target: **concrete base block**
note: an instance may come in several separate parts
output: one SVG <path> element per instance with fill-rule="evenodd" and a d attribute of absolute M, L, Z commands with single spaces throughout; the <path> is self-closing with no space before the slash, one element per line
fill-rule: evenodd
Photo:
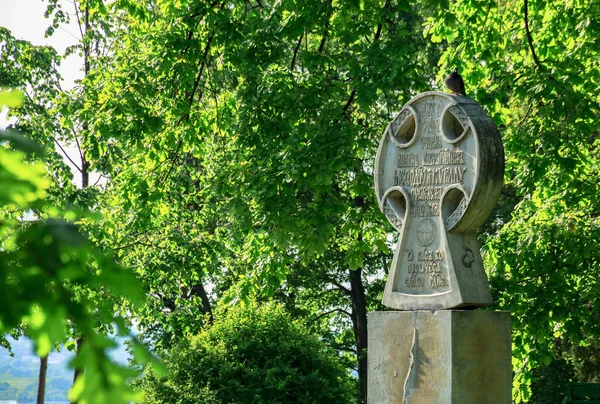
<path fill-rule="evenodd" d="M 510 312 L 442 310 L 436 311 L 370 312 L 368 319 L 368 404 L 510 404 L 512 384 Z"/>

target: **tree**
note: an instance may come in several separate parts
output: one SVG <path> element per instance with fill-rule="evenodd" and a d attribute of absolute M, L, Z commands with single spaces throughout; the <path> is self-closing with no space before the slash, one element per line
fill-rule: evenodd
<path fill-rule="evenodd" d="M 335 267 L 343 273 L 350 292 L 348 306 L 353 308 L 362 396 L 366 398 L 366 303 L 362 262 L 366 253 L 385 247 L 386 227 L 380 228 L 358 216 L 381 219 L 371 188 L 371 168 L 378 140 L 374 135 L 411 92 L 424 88 L 434 72 L 416 68 L 428 57 L 427 48 L 417 49 L 419 20 L 411 9 L 395 4 L 357 3 L 273 2 L 193 2 L 185 5 L 166 2 L 143 6 L 123 1 L 114 9 L 127 29 L 117 31 L 112 56 L 102 70 L 92 71 L 86 80 L 86 103 L 81 113 L 95 116 L 89 129 L 98 136 L 99 159 L 105 161 L 110 183 L 105 206 L 108 212 L 106 225 L 116 237 L 108 241 L 127 264 L 135 266 L 154 301 L 140 316 L 143 327 L 161 330 L 162 342 L 199 327 L 198 316 L 208 310 L 202 289 L 209 281 L 226 286 L 220 297 L 230 301 L 274 294 L 297 261 L 305 264 L 325 254 L 338 233 L 344 244 Z"/>
<path fill-rule="evenodd" d="M 40 357 L 40 364 L 39 371 L 38 384 L 36 404 L 44 404 L 45 400 L 46 384 L 46 378 L 48 362 L 48 355 Z"/>
<path fill-rule="evenodd" d="M 464 1 L 439 10 L 429 21 L 427 31 L 433 41 L 445 41 L 448 46 L 440 61 L 441 70 L 457 65 L 470 86 L 469 93 L 485 107 L 500 127 L 503 134 L 507 161 L 506 183 L 517 202 L 509 221 L 500 224 L 486 246 L 486 258 L 497 308 L 511 310 L 513 318 L 513 357 L 517 364 L 514 378 L 516 402 L 527 401 L 532 368 L 551 362 L 555 339 L 562 338 L 576 345 L 590 345 L 598 349 L 600 305 L 597 300 L 600 256 L 597 246 L 600 240 L 598 193 L 599 157 L 598 121 L 599 101 L 596 95 L 600 80 L 597 36 L 600 22 L 600 4 L 592 1 L 569 2 L 525 0 L 487 3 Z"/>
<path fill-rule="evenodd" d="M 499 2 L 425 0 L 411 3 L 395 1 L 178 1 L 158 0 L 145 3 L 123 0 L 108 3 L 88 1 L 98 24 L 93 37 L 107 52 L 94 59 L 77 95 L 60 113 L 86 123 L 86 156 L 92 168 L 110 179 L 105 188 L 93 193 L 93 204 L 104 214 L 101 222 L 88 231 L 96 244 L 137 273 L 150 300 L 141 308 L 130 308 L 147 337 L 162 348 L 176 344 L 185 334 L 198 333 L 216 301 L 232 304 L 277 296 L 291 312 L 310 318 L 331 344 L 354 353 L 363 399 L 366 395 L 364 361 L 367 307 L 375 308 L 390 241 L 397 237 L 379 212 L 372 187 L 372 166 L 380 133 L 401 105 L 419 91 L 441 88 L 442 78 L 456 65 L 466 81 L 468 94 L 483 105 L 503 133 L 507 159 L 506 184 L 500 206 L 480 234 L 495 301 L 491 309 L 507 309 L 513 313 L 516 401 L 528 400 L 533 369 L 551 361 L 556 338 L 598 350 L 598 302 L 599 234 L 597 96 L 600 79 L 597 42 L 600 6 L 592 1 L 511 0 Z M 591 361 L 571 349 L 565 351 L 576 369 Z M 52 90 L 37 85 L 38 96 L 45 101 Z M 34 134 L 45 133 L 47 125 L 32 126 Z"/>
<path fill-rule="evenodd" d="M 135 383 L 145 394 L 145 403 L 193 403 L 204 402 L 227 403 L 260 403 L 267 402 L 290 403 L 351 403 L 353 394 L 352 377 L 341 364 L 335 352 L 328 348 L 313 335 L 309 334 L 303 324 L 293 320 L 279 305 L 267 304 L 234 307 L 216 315 L 213 326 L 208 326 L 197 335 L 187 338 L 163 355 L 167 368 L 167 376 L 159 377 L 150 372 Z"/>
<path fill-rule="evenodd" d="M 77 115 L 79 88 L 67 92 L 61 88 L 60 77 L 56 69 L 62 59 L 53 48 L 34 46 L 25 41 L 15 40 L 7 30 L 1 32 L 3 52 L 2 64 L 4 68 L 0 82 L 24 89 L 26 101 L 19 109 L 9 111 L 17 120 L 16 127 L 31 134 L 34 139 L 48 148 L 45 158 L 48 175 L 51 179 L 46 197 L 56 205 L 68 209 L 74 208 L 88 210 L 94 209 L 98 190 L 90 181 L 93 167 L 90 154 L 86 152 L 90 147 L 88 126 L 86 116 Z M 74 1 L 73 6 L 81 37 L 77 44 L 67 49 L 66 56 L 79 51 L 83 58 L 82 69 L 85 78 L 91 68 L 106 50 L 106 41 L 110 38 L 108 21 L 102 18 L 102 2 L 86 1 L 82 2 Z M 88 290 L 80 285 L 74 285 L 73 292 L 76 296 L 86 295 L 88 299 L 102 301 L 98 306 L 106 305 L 108 301 L 113 300 L 114 311 L 118 311 L 121 302 L 110 294 L 98 289 Z M 49 0 L 46 15 L 54 18 L 46 34 L 50 35 L 61 23 L 69 21 L 69 13 L 62 9 L 62 2 Z M 85 343 L 85 339 L 77 322 L 67 322 L 66 338 L 74 341 L 65 345 L 75 350 L 78 356 Z M 46 359 L 41 357 L 38 401 L 43 403 Z M 94 232 L 95 221 L 84 218 L 79 220 L 79 231 L 89 234 Z M 97 329 L 100 333 L 114 332 L 113 325 L 99 319 Z M 81 364 L 74 368 L 73 386 L 84 370 L 84 361 L 75 360 Z M 65 152 L 66 146 L 75 146 L 78 156 Z M 81 180 L 74 184 L 74 172 Z M 40 217 L 45 212 L 35 212 Z"/>
<path fill-rule="evenodd" d="M 80 285 L 94 289 L 102 287 L 117 295 L 140 302 L 141 296 L 135 280 L 130 273 L 115 265 L 109 256 L 99 254 L 79 232 L 74 224 L 59 218 L 64 217 L 75 219 L 79 216 L 75 211 L 62 211 L 45 200 L 44 196 L 48 181 L 44 174 L 44 166 L 38 162 L 27 161 L 25 153 L 16 149 L 41 152 L 39 146 L 15 132 L 1 132 L 0 139 L 5 143 L 0 149 L 0 177 L 4 185 L 0 195 L 3 217 L 0 227 L 2 242 L 0 265 L 0 285 L 3 291 L 0 301 L 0 333 L 5 334 L 25 323 L 24 333 L 35 341 L 37 354 L 42 358 L 47 356 L 54 344 L 64 340 L 64 321 L 68 319 L 78 324 L 89 340 L 83 349 L 82 359 L 88 366 L 88 375 L 77 387 L 81 390 L 73 392 L 73 396 L 91 403 L 102 402 L 107 398 L 122 403 L 133 397 L 124 384 L 129 372 L 113 364 L 107 355 L 107 348 L 115 344 L 95 331 L 95 325 L 99 318 L 104 324 L 114 323 L 124 326 L 123 319 L 116 315 L 109 305 L 94 304 L 85 296 L 78 295 L 70 285 Z M 18 218 L 31 211 L 44 216 L 52 214 L 56 217 L 28 222 Z M 92 306 L 96 309 L 97 315 L 90 314 Z M 84 271 L 86 267 L 94 268 L 93 272 Z M 84 366 L 80 361 L 74 366 Z M 7 149 L 6 144 L 15 149 Z"/>
<path fill-rule="evenodd" d="M 35 342 L 37 352 L 41 359 L 38 402 L 44 399 L 46 358 L 53 345 L 65 341 L 64 321 L 74 322 L 89 340 L 82 348 L 82 356 L 73 363 L 76 368 L 88 367 L 87 375 L 75 387 L 71 397 L 87 402 L 102 402 L 106 399 L 123 403 L 134 396 L 124 383 L 131 372 L 116 365 L 108 358 L 107 351 L 114 343 L 95 331 L 98 323 L 108 326 L 116 324 L 123 335 L 129 334 L 123 318 L 113 312 L 110 302 L 94 301 L 94 295 L 80 293 L 84 290 L 104 291 L 119 298 L 128 298 L 134 304 L 139 304 L 143 299 L 135 279 L 131 273 L 118 266 L 109 255 L 100 253 L 81 232 L 76 223 L 93 222 L 89 212 L 63 207 L 53 203 L 49 190 L 52 183 L 45 173 L 58 161 L 53 153 L 15 130 L 0 132 L 0 177 L 4 185 L 0 197 L 0 233 L 2 237 L 0 268 L 0 284 L 3 290 L 0 314 L 0 332 L 4 335 L 19 329 Z M 24 106 L 44 120 L 43 111 L 53 94 L 47 91 L 41 91 L 37 104 L 14 88 L 30 86 L 27 90 L 51 89 L 55 71 L 50 67 L 55 55 L 49 48 L 36 48 L 23 41 L 15 41 L 6 30 L 0 29 L 3 51 L 8 49 L 9 53 L 2 52 L 3 71 L 0 80 L 9 87 L 0 89 L 0 107 L 18 108 Z M 46 145 L 51 138 L 41 138 Z"/>

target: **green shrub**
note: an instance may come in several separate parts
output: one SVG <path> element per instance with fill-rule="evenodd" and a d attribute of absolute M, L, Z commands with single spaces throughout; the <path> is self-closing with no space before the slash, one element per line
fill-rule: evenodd
<path fill-rule="evenodd" d="M 168 371 L 166 377 L 159 377 L 150 372 L 136 382 L 137 388 L 143 391 L 149 403 L 317 403 L 353 403 L 353 381 L 335 353 L 307 331 L 305 327 L 291 319 L 279 305 L 267 304 L 260 307 L 254 305 L 232 308 L 218 315 L 214 325 L 206 328 L 198 335 L 188 339 L 163 356 Z"/>

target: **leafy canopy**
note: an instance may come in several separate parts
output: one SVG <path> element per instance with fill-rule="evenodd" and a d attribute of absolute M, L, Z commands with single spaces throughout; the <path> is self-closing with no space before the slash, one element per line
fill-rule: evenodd
<path fill-rule="evenodd" d="M 294 320 L 280 306 L 272 303 L 259 305 L 254 303 L 246 306 L 239 305 L 218 313 L 214 325 L 205 328 L 197 335 L 187 338 L 162 356 L 167 368 L 167 376 L 160 378 L 150 372 L 134 384 L 145 393 L 147 403 L 187 403 L 208 402 L 249 404 L 256 403 L 353 403 L 353 386 L 352 377 L 342 365 L 336 353 L 306 331 L 306 326 Z"/>
<path fill-rule="evenodd" d="M 97 250 L 80 231 L 76 223 L 94 218 L 89 212 L 59 208 L 48 201 L 46 192 L 50 184 L 43 162 L 44 148 L 15 130 L 0 131 L 0 179 L 3 185 L 0 195 L 0 206 L 2 217 L 0 224 L 0 288 L 3 292 L 0 296 L 0 334 L 6 334 L 20 328 L 34 341 L 37 355 L 46 357 L 54 346 L 65 341 L 65 321 L 75 322 L 87 341 L 73 366 L 86 370 L 85 376 L 80 379 L 71 392 L 71 397 L 83 403 L 125 402 L 136 397 L 135 393 L 125 385 L 125 380 L 136 374 L 112 362 L 108 355 L 108 349 L 115 347 L 115 343 L 97 331 L 98 324 L 117 325 L 120 335 L 129 335 L 124 319 L 113 311 L 112 301 L 104 303 L 94 297 L 94 291 L 106 290 L 110 295 L 127 299 L 134 304 L 142 304 L 143 295 L 133 274 L 116 264 L 111 256 Z M 0 95 L 0 106 L 18 107 L 23 102 L 23 94 L 17 90 L 1 90 Z"/>

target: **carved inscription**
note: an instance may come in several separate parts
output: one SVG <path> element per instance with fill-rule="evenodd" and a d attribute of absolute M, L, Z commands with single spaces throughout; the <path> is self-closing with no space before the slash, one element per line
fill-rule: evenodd
<path fill-rule="evenodd" d="M 438 201 L 442 195 L 444 188 L 440 187 L 417 187 L 412 190 L 412 193 L 416 201 L 433 200 Z"/>
<path fill-rule="evenodd" d="M 445 256 L 442 250 L 430 250 L 426 248 L 425 249 L 417 251 L 417 262 L 410 262 L 408 265 L 408 275 L 404 280 L 405 287 L 412 288 L 427 286 L 434 289 L 447 286 L 447 280 L 442 274 L 441 262 Z M 407 250 L 412 258 L 415 253 L 411 250 Z"/>
<path fill-rule="evenodd" d="M 441 111 L 441 105 L 437 103 L 425 103 L 420 110 L 422 130 L 420 140 L 421 152 L 409 151 L 397 154 L 396 167 L 394 174 L 393 185 L 408 187 L 413 201 L 411 216 L 419 219 L 416 225 L 416 239 L 420 245 L 426 247 L 431 245 L 436 239 L 438 230 L 436 225 L 440 212 L 441 198 L 447 186 L 455 184 L 464 184 L 466 169 L 463 149 L 445 146 L 439 133 L 439 123 Z M 443 254 L 441 250 L 426 250 L 418 252 L 417 263 L 412 260 L 413 252 L 407 253 L 410 257 L 404 283 L 405 288 L 420 288 L 427 287 L 433 289 L 442 288 L 448 286 L 447 278 L 442 273 Z M 446 224 L 451 225 L 460 218 L 467 203 L 460 205 L 455 213 L 447 219 Z M 402 221 L 394 217 L 390 209 L 386 207 L 385 212 L 396 229 L 402 226 Z M 404 113 L 401 119 L 405 119 Z"/>
<path fill-rule="evenodd" d="M 394 257 L 384 291 L 383 304 L 401 310 L 417 310 L 461 307 L 469 305 L 479 307 L 491 303 L 491 298 L 474 232 L 493 208 L 493 203 L 499 194 L 502 182 L 503 152 L 500 136 L 492 121 L 475 101 L 465 96 L 432 91 L 417 95 L 407 103 L 384 130 L 375 161 L 375 187 L 381 211 L 397 231 Z"/>
<path fill-rule="evenodd" d="M 396 271 L 399 273 L 394 290 L 406 293 L 423 294 L 448 291 L 450 287 L 446 254 L 441 248 L 441 234 L 460 220 L 468 204 L 468 196 L 458 203 L 455 211 L 447 217 L 442 217 L 442 199 L 446 194 L 448 188 L 460 186 L 461 190 L 467 190 L 471 184 L 465 184 L 470 178 L 468 168 L 472 161 L 472 152 L 465 151 L 463 139 L 456 141 L 444 135 L 445 131 L 462 132 L 455 120 L 468 127 L 469 120 L 459 107 L 452 107 L 450 112 L 456 119 L 446 117 L 446 103 L 437 98 L 429 101 L 417 104 L 411 109 L 404 109 L 392 122 L 388 128 L 387 135 L 394 152 L 389 154 L 390 161 L 385 164 L 386 169 L 378 174 L 385 179 L 385 185 L 380 188 L 380 199 L 386 190 L 393 186 L 401 187 L 409 199 L 407 206 L 411 206 L 407 217 L 398 217 L 404 211 L 391 208 L 387 201 L 383 201 L 382 210 L 394 227 L 403 233 L 406 240 Z M 410 133 L 410 124 L 415 132 L 409 137 L 404 133 Z"/>
<path fill-rule="evenodd" d="M 399 155 L 398 156 L 397 163 L 397 167 L 417 167 L 419 166 L 419 162 L 418 155 L 416 154 L 401 154 Z"/>
<path fill-rule="evenodd" d="M 444 149 L 436 153 L 425 153 L 423 164 L 427 166 L 442 165 L 457 165 L 464 164 L 463 150 L 454 150 Z"/>
<path fill-rule="evenodd" d="M 423 136 L 421 139 L 421 145 L 423 149 L 438 149 L 442 147 L 441 139 L 437 136 Z"/>
<path fill-rule="evenodd" d="M 430 134 L 434 134 L 437 130 L 439 122 L 439 118 L 441 113 L 441 105 L 437 103 L 425 103 L 422 109 L 422 113 L 423 127 L 424 133 Z"/>
<path fill-rule="evenodd" d="M 418 202 L 413 206 L 412 213 L 412 217 L 437 217 L 439 214 L 439 203 L 422 202 Z"/>
<path fill-rule="evenodd" d="M 448 167 L 444 166 L 437 168 L 426 168 L 420 166 L 412 170 L 406 169 L 395 169 L 394 185 L 406 185 L 414 187 L 421 186 L 463 183 L 463 178 L 467 167 Z"/>

